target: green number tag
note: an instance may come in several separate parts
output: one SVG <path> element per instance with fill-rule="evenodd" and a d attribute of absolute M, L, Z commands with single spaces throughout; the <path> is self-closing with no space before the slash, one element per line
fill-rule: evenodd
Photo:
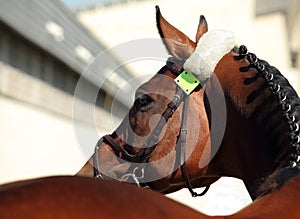
<path fill-rule="evenodd" d="M 200 82 L 191 72 L 184 70 L 178 77 L 174 79 L 175 83 L 182 89 L 183 89 L 186 94 L 189 95 L 200 83 Z"/>

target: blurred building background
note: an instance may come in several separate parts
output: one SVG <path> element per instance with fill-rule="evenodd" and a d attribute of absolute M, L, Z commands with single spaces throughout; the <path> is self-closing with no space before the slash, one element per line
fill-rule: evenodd
<path fill-rule="evenodd" d="M 86 133 L 90 140 L 87 144 L 93 147 L 100 136 L 112 130 L 110 109 L 113 101 L 118 110 L 119 114 L 113 115 L 117 121 L 128 111 L 129 104 L 126 98 L 114 99 L 115 92 L 112 88 L 120 86 L 112 81 L 106 83 L 106 87 L 99 88 L 96 80 L 88 75 L 101 75 L 105 69 L 100 68 L 90 73 L 82 74 L 91 60 L 107 49 L 78 22 L 75 15 L 63 4 L 59 1 L 37 0 L 16 1 L 1 1 L 0 14 L 0 116 L 1 120 L 0 127 L 1 137 L 0 181 L 4 182 L 24 178 L 52 174 L 71 174 L 79 170 L 86 158 L 81 152 L 81 148 L 77 144 L 73 124 L 74 120 Z M 95 106 L 95 114 L 99 137 L 90 129 L 91 123 L 84 116 L 73 118 L 73 96 L 79 77 L 84 88 L 76 98 L 81 104 L 81 114 L 83 115 Z M 117 76 L 126 80 L 130 78 L 132 74 L 123 67 L 115 71 Z M 111 54 L 106 67 L 112 66 L 120 62 Z M 96 100 L 90 97 L 97 93 Z M 86 71 L 92 71 L 89 67 Z"/>
<path fill-rule="evenodd" d="M 93 148 L 99 136 L 112 131 L 117 123 L 127 111 L 132 97 L 116 95 L 121 82 L 131 81 L 133 88 L 140 83 L 131 79 L 135 77 L 155 73 L 163 63 L 151 60 L 137 60 L 123 68 L 114 69 L 114 66 L 123 65 L 124 60 L 117 54 L 110 54 L 108 49 L 129 41 L 137 39 L 158 37 L 155 21 L 155 5 L 159 5 L 164 16 L 168 21 L 194 39 L 200 14 L 205 14 L 210 29 L 224 29 L 233 31 L 241 43 L 246 45 L 248 49 L 278 68 L 290 81 L 296 90 L 300 91 L 299 77 L 300 65 L 300 2 L 296 0 L 226 0 L 222 1 L 212 0 L 195 1 L 191 0 L 137 0 L 133 1 L 116 0 L 112 1 L 100 0 L 82 1 L 75 6 L 76 1 L 40 0 L 5 1 L 0 0 L 0 143 L 0 183 L 39 176 L 76 173 L 92 153 Z M 210 214 L 228 214 L 241 208 L 249 203 L 250 199 L 242 182 L 228 177 L 213 185 L 205 197 L 192 199 L 185 189 L 169 196 L 200 210 Z M 108 54 L 107 68 L 87 68 L 88 64 L 98 55 L 104 52 Z M 84 116 L 74 117 L 73 110 L 74 97 L 80 104 L 80 111 L 83 116 L 93 110 L 96 119 L 93 124 Z M 99 81 L 110 66 L 114 72 L 113 79 L 106 81 L 99 91 Z M 86 137 L 84 142 L 79 144 L 74 128 L 74 122 Z M 79 96 L 73 96 L 79 78 L 84 87 Z M 110 111 L 113 104 L 118 110 Z M 81 152 L 86 146 L 88 153 Z M 97 99 L 90 98 L 96 93 Z M 96 124 L 97 133 L 93 130 Z"/>

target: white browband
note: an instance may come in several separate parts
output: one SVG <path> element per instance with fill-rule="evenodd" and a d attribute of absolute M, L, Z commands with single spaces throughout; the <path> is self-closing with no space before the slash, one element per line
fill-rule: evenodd
<path fill-rule="evenodd" d="M 235 38 L 233 33 L 229 31 L 219 30 L 213 30 L 205 33 L 200 39 L 195 50 L 192 54 L 186 61 L 184 64 L 184 69 L 189 71 L 193 73 L 198 77 L 200 81 L 204 81 L 210 77 L 219 61 L 228 53 L 233 49 L 236 44 L 235 42 Z"/>

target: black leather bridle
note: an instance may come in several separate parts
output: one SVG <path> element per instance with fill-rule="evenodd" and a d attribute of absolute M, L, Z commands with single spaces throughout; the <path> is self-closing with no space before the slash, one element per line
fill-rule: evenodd
<path fill-rule="evenodd" d="M 188 171 L 186 164 L 186 158 L 185 154 L 186 142 L 187 130 L 186 126 L 187 120 L 187 113 L 189 102 L 189 96 L 181 87 L 177 85 L 176 88 L 176 92 L 172 99 L 168 104 L 159 121 L 156 126 L 153 130 L 151 134 L 143 144 L 141 148 L 136 154 L 132 154 L 125 150 L 126 149 L 116 142 L 112 136 L 116 135 L 115 131 L 113 134 L 103 136 L 98 142 L 95 148 L 95 152 L 93 157 L 94 173 L 94 178 L 104 178 L 103 174 L 99 170 L 99 162 L 98 153 L 100 145 L 104 142 L 109 145 L 112 149 L 122 155 L 122 158 L 130 162 L 141 163 L 147 164 L 152 154 L 158 143 L 158 139 L 162 130 L 167 122 L 172 116 L 181 103 L 183 103 L 182 117 L 180 131 L 177 141 L 176 146 L 176 159 L 175 166 L 180 162 L 180 167 L 182 174 L 184 180 L 188 189 L 193 197 L 202 196 L 208 191 L 209 187 L 210 186 L 206 186 L 205 190 L 200 194 L 196 193 L 193 189 L 189 178 Z M 150 187 L 144 180 L 144 168 L 138 169 L 137 167 L 132 170 L 132 173 L 125 174 L 122 178 L 131 177 L 134 182 L 139 186 L 150 188 Z M 168 69 L 176 76 L 180 75 L 184 70 L 181 65 L 177 64 L 172 58 L 169 58 L 166 65 Z M 139 176 L 135 173 L 139 171 Z"/>

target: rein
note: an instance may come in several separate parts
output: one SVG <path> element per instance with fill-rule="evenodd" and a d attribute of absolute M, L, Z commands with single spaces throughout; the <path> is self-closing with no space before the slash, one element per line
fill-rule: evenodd
<path fill-rule="evenodd" d="M 187 113 L 189 101 L 189 95 L 200 85 L 200 81 L 191 73 L 184 70 L 181 66 L 177 64 L 169 57 L 166 66 L 177 78 L 173 81 L 177 84 L 175 93 L 172 99 L 168 104 L 159 121 L 151 134 L 143 144 L 142 148 L 135 154 L 132 154 L 125 150 L 120 144 L 116 142 L 112 136 L 116 134 L 115 132 L 112 134 L 103 136 L 98 142 L 95 148 L 95 152 L 93 157 L 94 177 L 104 179 L 103 175 L 99 170 L 99 162 L 98 154 L 99 148 L 103 141 L 104 141 L 115 151 L 122 155 L 127 161 L 146 164 L 149 160 L 158 143 L 158 139 L 162 130 L 167 122 L 173 115 L 182 102 L 183 105 L 181 126 L 175 149 L 176 149 L 176 161 L 179 156 L 180 167 L 182 175 L 188 189 L 193 197 L 201 196 L 205 195 L 209 188 L 207 185 L 203 192 L 199 194 L 194 191 L 191 184 L 186 163 L 186 158 L 185 154 L 187 130 L 186 126 L 187 120 Z M 135 183 L 139 186 L 141 185 L 146 188 L 151 188 L 144 180 L 144 172 L 145 164 L 144 167 L 139 170 L 141 176 L 137 176 L 136 172 L 138 171 L 139 167 L 135 167 L 132 172 L 124 175 L 120 181 L 124 181 L 126 177 L 131 177 Z M 179 164 L 175 161 L 175 165 Z"/>

